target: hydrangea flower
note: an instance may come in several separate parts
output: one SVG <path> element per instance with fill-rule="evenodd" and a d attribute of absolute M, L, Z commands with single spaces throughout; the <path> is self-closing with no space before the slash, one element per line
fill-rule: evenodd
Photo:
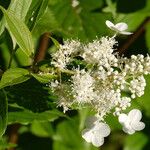
<path fill-rule="evenodd" d="M 108 125 L 105 123 L 97 121 L 99 120 L 95 117 L 89 117 L 86 121 L 85 126 L 86 124 L 86 130 L 85 128 L 82 132 L 82 136 L 88 143 L 92 143 L 94 146 L 98 147 L 102 145 L 103 145 L 104 141 L 104 137 L 107 137 L 110 133 L 110 129 Z"/>
<path fill-rule="evenodd" d="M 130 32 L 124 31 L 128 29 L 128 25 L 127 24 L 122 22 L 115 24 L 114 24 L 108 20 L 106 22 L 107 27 L 111 29 L 112 30 L 116 31 L 116 32 L 121 34 L 128 35 L 133 34 Z"/>
<path fill-rule="evenodd" d="M 102 37 L 99 39 L 94 40 L 89 43 L 82 43 L 78 40 L 67 40 L 56 52 L 52 54 L 52 60 L 51 64 L 56 68 L 56 72 L 55 72 L 58 77 L 55 81 L 51 81 L 50 86 L 52 90 L 58 97 L 58 106 L 63 106 L 64 112 L 72 108 L 75 109 L 79 109 L 87 107 L 91 108 L 96 113 L 96 117 L 92 117 L 87 119 L 85 124 L 86 128 L 82 133 L 82 137 L 88 142 L 92 144 L 97 147 L 101 146 L 104 142 L 104 138 L 110 134 L 110 129 L 108 125 L 104 122 L 105 116 L 111 113 L 118 117 L 119 122 L 123 125 L 123 131 L 129 134 L 133 134 L 135 131 L 139 131 L 145 128 L 145 124 L 140 121 L 142 116 L 140 110 L 136 109 L 131 110 L 128 114 L 124 114 L 123 111 L 130 107 L 132 99 L 143 96 L 146 85 L 146 82 L 143 76 L 150 74 L 150 57 L 148 54 L 145 58 L 142 54 L 135 55 L 131 55 L 131 58 L 123 57 L 118 56 L 118 53 L 115 53 L 118 43 L 115 38 L 116 34 L 112 37 Z M 117 23 L 116 25 L 111 22 L 107 20 L 106 25 L 117 33 L 124 34 L 128 35 L 133 33 L 126 31 L 128 27 L 126 23 Z M 126 91 L 130 92 L 130 95 L 123 96 Z M 67 74 L 67 78 L 62 78 L 61 73 L 63 73 L 63 75 Z"/>
<path fill-rule="evenodd" d="M 142 117 L 142 115 L 141 111 L 137 109 L 135 109 L 131 110 L 128 114 L 129 115 L 123 114 L 125 113 L 120 114 L 118 120 L 119 118 L 119 122 L 123 125 L 123 130 L 125 133 L 132 134 L 136 132 L 134 131 L 139 131 L 144 129 L 145 128 L 145 124 L 144 123 L 140 121 Z"/>

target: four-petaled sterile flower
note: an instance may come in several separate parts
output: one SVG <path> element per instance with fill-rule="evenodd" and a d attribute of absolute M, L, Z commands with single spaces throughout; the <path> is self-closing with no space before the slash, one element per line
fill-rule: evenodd
<path fill-rule="evenodd" d="M 122 22 L 115 24 L 114 24 L 108 20 L 106 22 L 107 27 L 110 28 L 110 29 L 115 31 L 120 34 L 129 35 L 133 33 L 125 31 L 126 29 L 127 31 L 128 25 L 127 24 Z"/>
<path fill-rule="evenodd" d="M 142 115 L 141 111 L 137 109 L 135 109 L 131 110 L 128 114 L 129 115 L 124 114 L 120 114 L 118 120 L 119 118 L 119 122 L 123 125 L 123 131 L 129 134 L 132 134 L 136 132 L 134 131 L 139 131 L 144 129 L 145 128 L 145 124 L 144 123 L 140 121 L 142 117 Z"/>
<path fill-rule="evenodd" d="M 88 143 L 92 143 L 94 146 L 99 147 L 99 146 L 103 145 L 104 141 L 104 137 L 106 137 L 110 134 L 110 130 L 109 126 L 105 123 L 101 122 L 98 121 L 96 117 L 89 117 L 86 121 L 85 126 L 86 124 L 86 130 L 85 128 L 82 132 L 82 136 Z"/>

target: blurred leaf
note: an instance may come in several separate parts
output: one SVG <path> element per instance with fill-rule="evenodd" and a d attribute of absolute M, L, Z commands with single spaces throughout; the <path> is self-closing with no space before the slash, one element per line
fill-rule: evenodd
<path fill-rule="evenodd" d="M 51 124 L 48 122 L 44 122 L 34 121 L 31 126 L 31 132 L 35 135 L 39 137 L 49 137 L 53 134 L 53 130 Z"/>
<path fill-rule="evenodd" d="M 132 135 L 127 136 L 125 140 L 125 144 L 123 150 L 143 150 L 144 147 L 148 141 L 148 140 L 147 136 L 142 133 L 138 132 L 140 133 L 136 133 Z"/>
<path fill-rule="evenodd" d="M 4 31 L 5 27 L 5 23 L 4 19 L 1 19 L 0 24 L 0 36 Z"/>
<path fill-rule="evenodd" d="M 78 128 L 79 123 L 77 118 L 73 118 L 72 120 L 66 120 L 58 124 L 56 134 L 54 138 L 54 142 L 53 149 L 55 150 L 59 150 L 57 149 L 62 150 L 97 150 L 99 149 L 95 147 L 88 143 L 83 140 L 85 139 L 82 139 L 81 134 L 79 131 L 79 126 Z"/>
<path fill-rule="evenodd" d="M 54 29 L 58 28 L 58 21 L 57 23 L 56 18 L 54 18 L 52 11 L 51 12 L 50 8 L 46 8 L 46 10 L 45 10 L 43 15 L 41 17 L 37 22 L 32 30 L 32 33 L 36 38 L 42 35 L 43 33 L 48 32 L 53 32 Z"/>
<path fill-rule="evenodd" d="M 106 116 L 105 120 L 106 122 L 110 127 L 112 131 L 121 130 L 122 128 L 121 124 L 118 122 L 118 117 L 117 117 L 112 114 L 108 114 L 110 115 Z"/>
<path fill-rule="evenodd" d="M 9 112 L 8 115 L 8 124 L 19 123 L 26 125 L 33 122 L 33 121 L 37 120 L 38 122 L 42 122 L 53 121 L 60 117 L 61 115 L 61 117 L 65 115 L 64 114 L 57 110 L 46 111 L 41 113 L 36 113 L 26 110 L 21 110 L 23 111 L 19 111 Z"/>
<path fill-rule="evenodd" d="M 32 76 L 40 82 L 43 83 L 49 83 L 52 79 L 56 78 L 56 75 L 50 74 L 51 73 L 47 73 L 43 74 L 45 73 L 41 74 L 37 74 L 31 73 Z"/>
<path fill-rule="evenodd" d="M 18 19 L 13 13 L 6 10 L 2 7 L 0 7 L 0 8 L 3 12 L 7 23 L 7 26 L 8 30 L 10 33 L 15 39 L 17 43 L 20 47 L 26 54 L 27 55 L 30 57 L 33 55 L 34 51 L 34 47 L 31 34 L 27 27 L 22 20 Z"/>
<path fill-rule="evenodd" d="M 2 138 L 4 139 L 1 138 L 0 143 L 0 150 L 2 150 L 11 148 L 16 147 L 16 144 L 10 143 L 8 143 L 6 139 Z"/>
<path fill-rule="evenodd" d="M 115 19 L 116 23 L 119 22 L 126 22 L 128 24 L 129 28 L 129 30 L 134 31 L 138 28 L 138 27 L 146 18 L 150 16 L 150 1 L 146 1 L 144 0 L 143 2 L 141 1 L 137 1 L 139 2 L 131 1 L 133 2 L 129 4 L 129 1 L 123 2 L 125 1 L 117 1 L 117 5 L 120 7 L 117 7 L 125 10 L 125 8 L 127 12 L 129 8 L 131 10 L 133 9 L 135 10 L 136 9 L 136 11 L 131 11 L 127 13 L 120 13 L 118 9 L 118 13 Z M 141 9 L 137 10 L 136 7 L 143 8 Z M 130 7 L 125 7 L 125 5 L 130 5 Z M 119 6 L 120 5 L 122 6 Z"/>
<path fill-rule="evenodd" d="M 25 69 L 19 68 L 13 68 L 15 69 L 10 69 L 5 72 L 4 73 L 1 79 L 0 84 L 0 88 L 3 88 L 7 86 L 10 86 L 21 83 L 29 79 L 30 78 L 29 75 L 29 71 Z"/>
<path fill-rule="evenodd" d="M 108 7 L 103 8 L 103 12 L 110 13 L 111 13 L 114 18 L 115 18 L 117 14 L 115 13 L 117 13 L 116 10 L 117 12 L 116 6 L 116 2 L 113 3 L 112 0 L 106 0 L 107 6 Z"/>
<path fill-rule="evenodd" d="M 8 112 L 8 105 L 7 98 L 4 92 L 4 91 L 1 90 L 0 93 L 0 137 L 4 134 L 7 126 L 7 122 Z"/>
<path fill-rule="evenodd" d="M 37 0 L 39 1 L 32 0 L 32 2 L 26 17 L 26 20 L 28 23 L 29 28 L 32 30 L 40 19 L 41 19 L 43 15 L 47 9 L 46 9 L 48 6 L 48 1 L 50 0 Z"/>
<path fill-rule="evenodd" d="M 150 22 L 148 25 L 147 23 L 146 30 L 146 36 L 145 34 L 146 38 L 146 43 L 148 50 L 149 54 L 150 52 Z"/>
<path fill-rule="evenodd" d="M 22 134 L 19 136 L 18 146 L 17 149 L 24 150 L 52 150 L 52 144 L 53 144 L 51 139 L 49 138 L 43 138 L 43 137 L 41 138 L 36 136 L 29 132 Z"/>
<path fill-rule="evenodd" d="M 116 17 L 116 23 L 119 22 L 124 22 L 128 24 L 129 28 L 128 30 L 131 31 L 135 31 L 138 27 L 145 19 L 146 17 L 150 15 L 149 12 L 140 11 L 138 12 L 126 14 L 121 14 L 120 17 Z"/>
<path fill-rule="evenodd" d="M 137 12 L 145 8 L 147 3 L 147 0 L 138 1 L 136 0 L 129 1 L 131 0 L 127 0 L 125 1 L 117 1 L 117 12 L 126 13 L 124 14 L 135 12 Z"/>
<path fill-rule="evenodd" d="M 9 39 L 5 38 L 5 41 L 1 44 L 0 45 L 0 53 L 2 58 L 1 59 L 1 64 L 3 61 L 2 69 L 6 70 L 6 68 L 7 70 L 10 62 L 10 60 L 12 53 L 11 49 L 12 50 L 11 44 L 13 44 L 9 42 L 6 40 L 10 40 L 11 41 L 10 37 Z M 12 68 L 17 67 L 17 63 L 15 59 L 13 57 L 11 64 L 11 66 Z"/>
<path fill-rule="evenodd" d="M 80 8 L 80 6 L 82 10 L 83 8 L 85 12 L 85 10 L 88 11 L 96 11 L 94 10 L 98 9 L 103 6 L 104 2 L 105 1 L 93 0 L 77 0 L 79 1 L 79 5 L 76 6 Z"/>
<path fill-rule="evenodd" d="M 146 82 L 145 94 L 141 97 L 136 99 L 137 102 L 143 107 L 146 114 L 146 115 L 150 117 L 150 103 L 149 105 L 150 99 L 149 93 L 150 89 L 150 75 L 146 75 L 148 76 L 145 76 Z"/>
<path fill-rule="evenodd" d="M 64 37 L 69 38 L 78 38 L 82 40 L 91 40 L 96 38 L 96 36 L 99 37 L 107 31 L 107 29 L 105 23 L 106 19 L 110 18 L 111 17 L 110 14 L 104 14 L 97 12 L 86 11 L 82 11 L 82 9 L 77 9 L 73 7 L 71 2 L 70 0 L 60 1 L 62 0 L 57 0 L 54 2 L 49 1 L 49 7 L 57 21 L 58 25 L 59 28 L 55 28 L 55 30 L 59 32 L 59 36 L 61 34 L 63 34 Z"/>

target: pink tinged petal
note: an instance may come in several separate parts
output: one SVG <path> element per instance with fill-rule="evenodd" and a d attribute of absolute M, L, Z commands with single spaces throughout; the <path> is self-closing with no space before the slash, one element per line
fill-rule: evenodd
<path fill-rule="evenodd" d="M 121 124 L 126 124 L 124 123 L 128 121 L 128 116 L 125 114 L 120 114 L 118 119 Z"/>
<path fill-rule="evenodd" d="M 95 147 L 99 147 L 104 144 L 104 138 L 99 136 L 96 136 L 96 135 L 92 137 L 92 143 Z"/>
<path fill-rule="evenodd" d="M 134 109 L 130 111 L 128 115 L 129 118 L 131 122 L 131 124 L 137 122 L 139 122 L 141 120 L 142 116 L 142 115 L 141 111 L 137 109 Z"/>
<path fill-rule="evenodd" d="M 137 122 L 136 124 L 132 124 L 132 128 L 137 131 L 143 130 L 145 128 L 145 124 L 142 122 Z"/>
<path fill-rule="evenodd" d="M 119 30 L 119 31 L 123 31 L 127 29 L 128 27 L 129 26 L 125 23 L 117 23 L 115 26 L 115 28 Z"/>
<path fill-rule="evenodd" d="M 125 35 L 130 35 L 134 33 L 130 32 L 123 31 L 119 33 Z"/>
<path fill-rule="evenodd" d="M 108 28 L 113 29 L 114 29 L 115 25 L 111 22 L 109 20 L 105 20 L 107 21 L 105 22 Z"/>
<path fill-rule="evenodd" d="M 83 137 L 86 141 L 86 142 L 90 143 L 92 139 L 93 134 L 91 130 L 87 129 L 84 129 L 82 132 L 82 139 Z"/>

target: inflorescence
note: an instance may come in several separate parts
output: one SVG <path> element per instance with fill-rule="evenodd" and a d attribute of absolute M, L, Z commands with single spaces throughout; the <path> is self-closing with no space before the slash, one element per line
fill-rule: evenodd
<path fill-rule="evenodd" d="M 141 97 L 144 93 L 146 82 L 144 78 L 144 75 L 150 74 L 150 58 L 148 54 L 145 58 L 142 54 L 136 55 L 138 56 L 133 55 L 129 58 L 125 57 L 120 57 L 115 51 L 118 44 L 115 38 L 118 33 L 128 35 L 133 33 L 124 31 L 128 28 L 127 23 L 119 23 L 115 25 L 109 21 L 106 21 L 106 25 L 111 29 L 115 31 L 115 35 L 112 37 L 103 37 L 100 39 L 93 40 L 92 42 L 85 44 L 82 43 L 78 40 L 66 40 L 62 46 L 61 44 L 59 50 L 55 52 L 52 56 L 52 64 L 56 69 L 59 76 L 58 80 L 54 80 L 49 84 L 55 94 L 58 96 L 58 106 L 62 106 L 64 108 L 64 112 L 72 108 L 76 108 L 80 109 L 85 107 L 89 107 L 95 112 L 95 116 L 88 118 L 85 124 L 86 126 L 82 133 L 82 137 L 88 142 L 96 146 L 101 146 L 104 142 L 104 138 L 110 134 L 110 129 L 105 120 L 106 115 L 113 112 L 113 115 L 118 117 L 118 121 L 120 122 L 123 127 L 123 131 L 129 134 L 133 134 L 136 131 L 142 130 L 146 125 L 140 121 L 142 117 L 140 110 L 136 109 L 131 110 L 128 115 L 123 113 L 127 108 L 131 106 L 131 100 L 137 97 Z M 122 94 L 126 92 L 131 93 L 127 95 Z M 67 77 L 62 76 L 66 73 Z"/>

